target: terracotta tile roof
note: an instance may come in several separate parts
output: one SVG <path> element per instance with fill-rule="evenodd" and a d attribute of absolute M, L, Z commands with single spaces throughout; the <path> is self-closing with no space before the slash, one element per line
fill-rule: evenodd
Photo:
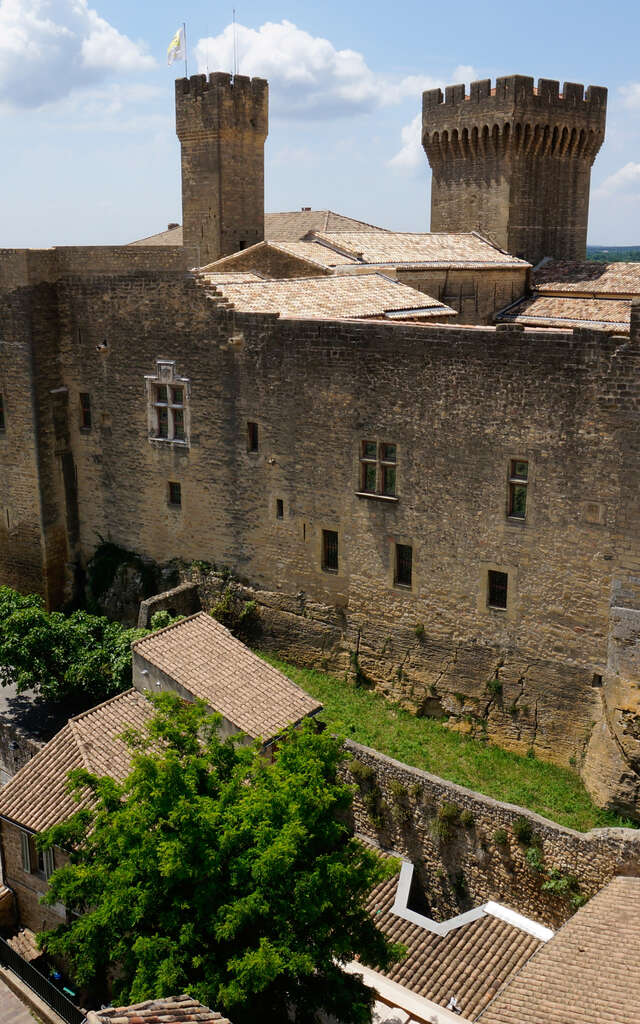
<path fill-rule="evenodd" d="M 640 263 L 627 262 L 603 263 L 592 261 L 572 262 L 568 261 L 550 260 L 542 263 L 532 272 L 532 284 L 540 294 L 545 294 L 562 292 L 575 294 L 623 296 L 633 297 L 640 296 Z"/>
<path fill-rule="evenodd" d="M 640 878 L 617 877 L 613 880 L 571 918 L 557 933 L 524 967 L 520 973 L 492 1003 L 480 1018 L 482 1024 L 624 1024 L 640 1024 Z"/>
<path fill-rule="evenodd" d="M 320 710 L 322 705 L 303 691 L 282 673 L 262 660 L 207 613 L 201 612 L 137 641 L 133 646 L 134 652 L 172 679 L 195 697 L 203 700 L 251 738 L 273 739 L 287 727 Z"/>
<path fill-rule="evenodd" d="M 498 268 L 527 268 L 529 264 L 499 249 L 475 232 L 460 233 L 340 232 L 316 231 L 308 236 L 309 240 L 319 241 L 367 264 L 378 265 L 405 265 L 438 268 L 467 268 L 471 269 Z"/>
<path fill-rule="evenodd" d="M 337 276 L 272 280 L 242 284 L 218 284 L 217 288 L 238 311 L 279 313 L 282 317 L 320 317 L 324 319 L 382 317 L 407 311 L 407 316 L 426 318 L 456 316 L 455 311 L 432 297 L 378 273 L 349 276 Z"/>
<path fill-rule="evenodd" d="M 182 246 L 183 242 L 183 231 L 181 225 L 129 243 L 127 243 L 131 246 Z"/>
<path fill-rule="evenodd" d="M 630 331 L 631 299 L 586 298 L 569 296 L 552 296 L 535 294 L 507 308 L 496 315 L 497 322 L 512 322 L 530 326 L 565 328 L 584 327 L 626 333 Z"/>
<path fill-rule="evenodd" d="M 37 945 L 36 934 L 28 928 L 21 928 L 19 931 L 7 939 L 8 945 L 24 959 L 30 962 L 37 959 L 42 956 L 42 952 Z"/>
<path fill-rule="evenodd" d="M 344 255 L 325 245 L 311 240 L 290 242 L 284 241 L 273 242 L 268 243 L 281 250 L 317 265 L 327 267 L 358 265 L 358 261 L 353 257 Z"/>
<path fill-rule="evenodd" d="M 442 936 L 392 913 L 398 880 L 396 875 L 374 889 L 367 904 L 377 926 L 393 941 L 402 943 L 408 950 L 407 957 L 384 975 L 419 996 L 446 1007 L 451 997 L 455 997 L 463 1017 L 474 1020 L 503 986 L 527 961 L 540 946 L 540 939 L 492 915 L 485 915 Z"/>
<path fill-rule="evenodd" d="M 254 282 L 264 280 L 263 275 L 248 271 L 225 271 L 221 269 L 220 271 L 207 271 L 206 277 L 209 282 L 216 285 L 221 284 L 225 284 Z M 214 268 L 217 264 L 211 264 Z"/>
<path fill-rule="evenodd" d="M 140 728 L 153 716 L 153 708 L 137 690 L 131 689 L 88 711 L 71 719 L 56 736 L 45 745 L 0 791 L 0 814 L 35 832 L 39 832 L 71 816 L 80 806 L 66 790 L 67 776 L 70 769 L 83 767 L 97 774 L 108 774 L 117 780 L 124 778 L 129 770 L 129 750 L 119 737 L 126 727 Z"/>
<path fill-rule="evenodd" d="M 294 241 L 302 239 L 309 231 L 314 230 L 320 231 L 379 232 L 386 230 L 352 218 L 330 211 L 299 210 L 291 212 L 269 213 L 265 214 L 265 239 L 277 241 Z"/>
<path fill-rule="evenodd" d="M 104 1009 L 91 1013 L 88 1017 L 88 1024 L 193 1024 L 229 1024 L 228 1020 L 187 995 L 150 1000 L 126 1007 Z"/>

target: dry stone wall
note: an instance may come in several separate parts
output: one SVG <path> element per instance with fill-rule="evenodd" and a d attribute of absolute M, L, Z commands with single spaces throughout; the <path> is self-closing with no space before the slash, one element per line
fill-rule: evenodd
<path fill-rule="evenodd" d="M 345 768 L 345 778 L 355 782 L 353 825 L 357 832 L 412 861 L 417 868 L 428 903 L 435 918 L 440 921 L 488 900 L 496 900 L 554 929 L 560 926 L 575 909 L 575 903 L 591 896 L 616 875 L 640 875 L 640 831 L 622 828 L 598 829 L 583 834 L 561 826 L 526 809 L 499 802 L 392 759 L 371 749 L 347 740 L 346 747 L 356 768 Z M 566 894 L 547 891 L 541 887 L 555 872 L 556 878 L 568 879 Z"/>

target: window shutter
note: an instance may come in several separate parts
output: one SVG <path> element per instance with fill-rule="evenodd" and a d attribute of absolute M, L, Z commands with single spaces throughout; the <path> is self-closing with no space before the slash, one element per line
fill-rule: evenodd
<path fill-rule="evenodd" d="M 22 865 L 24 872 L 31 873 L 31 861 L 30 852 L 29 835 L 26 831 L 20 830 Z"/>
<path fill-rule="evenodd" d="M 45 878 L 48 880 L 53 873 L 55 869 L 53 848 L 43 851 L 43 855 Z"/>

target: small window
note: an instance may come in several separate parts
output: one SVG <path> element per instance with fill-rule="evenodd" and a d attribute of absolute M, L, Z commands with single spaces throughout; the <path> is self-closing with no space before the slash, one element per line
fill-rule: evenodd
<path fill-rule="evenodd" d="M 22 869 L 27 873 L 31 873 L 31 853 L 30 848 L 29 835 L 26 831 L 20 830 L 21 853 Z"/>
<path fill-rule="evenodd" d="M 370 440 L 365 440 L 361 442 L 360 463 L 360 485 L 361 493 L 382 495 L 388 497 L 396 497 L 397 445 L 389 443 L 380 443 Z"/>
<path fill-rule="evenodd" d="M 276 519 L 284 519 L 284 510 L 283 499 L 278 498 L 276 501 Z"/>
<path fill-rule="evenodd" d="M 4 399 L 2 394 L 0 394 L 0 431 L 4 431 L 6 428 L 5 414 Z"/>
<path fill-rule="evenodd" d="M 91 399 L 89 393 L 80 393 L 80 429 L 85 430 L 90 430 L 92 425 L 91 412 Z"/>
<path fill-rule="evenodd" d="M 412 584 L 412 546 L 401 544 L 396 544 L 395 549 L 395 565 L 394 582 L 396 585 L 410 588 Z"/>
<path fill-rule="evenodd" d="M 53 847 L 43 851 L 44 872 L 45 878 L 48 880 L 54 872 L 55 868 L 54 854 Z"/>
<path fill-rule="evenodd" d="M 257 452 L 259 448 L 259 444 L 258 423 L 249 421 L 247 424 L 247 450 L 250 452 Z"/>
<path fill-rule="evenodd" d="M 508 513 L 509 517 L 525 520 L 526 516 L 528 476 L 528 462 L 521 460 L 511 460 L 510 465 L 509 480 Z"/>
<path fill-rule="evenodd" d="M 338 556 L 338 532 L 329 530 L 323 530 L 322 567 L 324 571 L 331 572 L 337 572 L 339 563 Z"/>
<path fill-rule="evenodd" d="M 181 506 L 181 484 L 178 482 L 169 482 L 169 504 L 175 506 Z"/>
<path fill-rule="evenodd" d="M 487 603 L 489 607 L 503 609 L 507 609 L 508 578 L 508 574 L 498 571 L 488 570 L 488 580 Z"/>

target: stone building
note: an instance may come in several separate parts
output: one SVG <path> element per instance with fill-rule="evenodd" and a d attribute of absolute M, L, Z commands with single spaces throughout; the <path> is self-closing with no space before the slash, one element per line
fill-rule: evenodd
<path fill-rule="evenodd" d="M 226 291 L 194 272 L 190 247 L 145 245 L 0 252 L 0 580 L 25 590 L 38 590 L 56 607 L 81 588 L 87 562 L 102 537 L 163 564 L 173 559 L 225 565 L 243 579 L 261 607 L 266 643 L 309 663 L 353 668 L 417 713 L 447 717 L 515 749 L 578 766 L 597 800 L 640 810 L 640 760 L 637 638 L 640 634 L 640 546 L 635 492 L 640 466 L 637 426 L 640 307 L 628 300 L 628 333 L 562 328 L 407 322 L 407 309 L 381 309 L 385 319 L 338 306 L 319 312 L 285 306 L 243 310 L 230 298 L 233 280 Z M 573 110 L 567 132 L 603 131 L 604 93 L 590 91 L 588 102 L 567 88 L 549 110 Z M 278 230 L 294 241 L 310 231 L 328 253 L 337 231 L 353 231 L 312 210 L 283 215 Z M 208 88 L 200 80 L 178 87 L 180 102 L 198 105 Z M 554 239 L 539 229 L 539 203 L 526 207 L 529 238 Z M 374 264 L 376 242 L 365 224 L 359 250 Z M 554 90 L 540 85 L 530 102 L 537 108 Z M 567 232 L 576 240 L 579 201 Z M 528 94 L 528 79 L 517 80 L 514 95 Z M 496 178 L 496 196 L 511 194 Z M 582 170 L 570 188 L 584 189 Z M 445 108 L 463 104 L 457 92 Z"/>
<path fill-rule="evenodd" d="M 516 75 L 498 78 L 492 90 L 490 79 L 472 82 L 468 96 L 464 85 L 447 86 L 444 97 L 440 88 L 423 93 L 422 140 L 432 168 L 431 231 L 465 231 L 475 229 L 515 255 L 536 264 L 544 257 L 574 260 L 585 259 L 591 167 L 604 139 L 607 93 L 605 88 L 566 83 L 560 95 L 559 82 L 540 78 L 536 89 L 533 78 Z"/>

